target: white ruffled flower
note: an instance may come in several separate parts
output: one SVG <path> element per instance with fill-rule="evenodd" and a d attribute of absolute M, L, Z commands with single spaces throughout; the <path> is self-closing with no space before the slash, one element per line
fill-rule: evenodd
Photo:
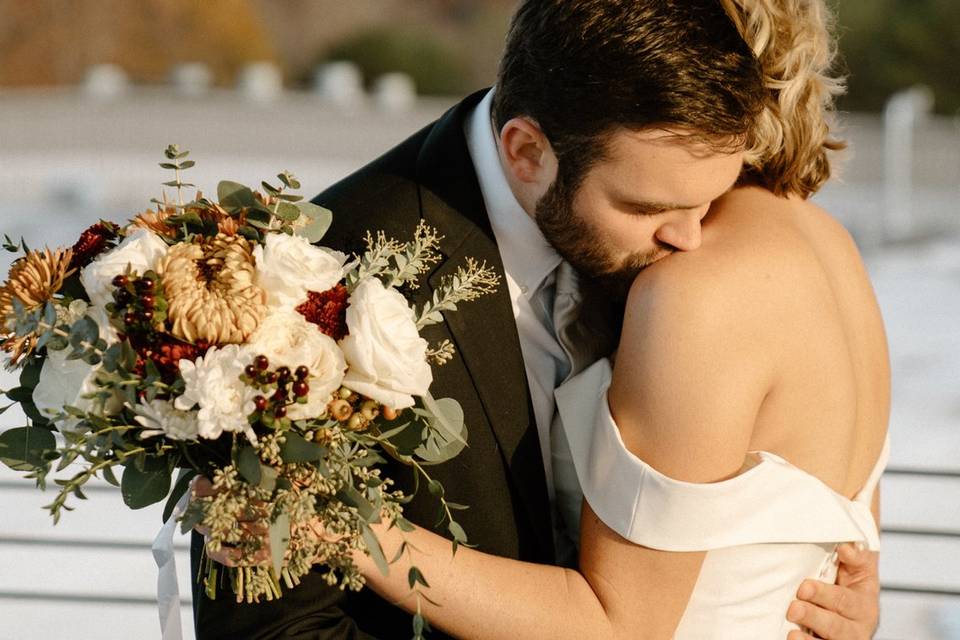
<path fill-rule="evenodd" d="M 432 372 L 426 357 L 428 343 L 419 335 L 413 311 L 404 297 L 394 289 L 387 289 L 377 278 L 370 278 L 361 282 L 352 293 L 346 313 L 349 335 L 339 342 L 349 367 L 343 383 L 346 387 L 371 398 L 389 407 L 400 409 L 413 406 L 414 396 L 420 396 L 426 393 L 432 381 Z"/>
<path fill-rule="evenodd" d="M 42 367 L 38 382 L 32 394 L 32 400 L 39 411 L 46 416 L 61 412 L 65 406 L 75 407 L 83 411 L 109 415 L 117 414 L 123 406 L 117 397 L 109 398 L 101 407 L 96 398 L 83 397 L 98 392 L 97 375 L 101 365 L 92 366 L 80 359 L 68 360 L 69 349 L 58 351 L 50 350 Z M 70 430 L 80 421 L 72 418 L 58 422 L 61 429 Z"/>
<path fill-rule="evenodd" d="M 291 311 L 276 311 L 268 315 L 251 339 L 247 347 L 250 354 L 267 356 L 272 370 L 284 365 L 294 372 L 300 366 L 305 366 L 310 370 L 308 402 L 304 404 L 294 403 L 288 407 L 288 417 L 295 420 L 315 418 L 324 413 L 333 393 L 342 385 L 347 364 L 342 351 L 334 340 L 322 332 L 298 313 Z"/>
<path fill-rule="evenodd" d="M 101 337 L 109 343 L 117 342 L 118 336 L 110 323 L 106 305 L 112 301 L 112 281 L 115 276 L 126 272 L 128 268 L 140 274 L 156 268 L 159 260 L 167 251 L 167 244 L 158 236 L 145 229 L 137 229 L 126 237 L 117 247 L 100 255 L 90 264 L 81 270 L 80 280 L 89 297 L 91 304 L 88 314 L 96 321 L 100 328 Z"/>
<path fill-rule="evenodd" d="M 185 392 L 174 400 L 175 408 L 182 411 L 190 411 L 197 407 L 198 435 L 206 439 L 216 439 L 224 432 L 245 433 L 251 442 L 256 442 L 256 437 L 248 421 L 248 416 L 256 410 L 252 399 L 256 394 L 255 390 L 242 382 L 240 378 L 249 359 L 247 352 L 235 344 L 222 347 L 215 347 L 194 361 L 183 359 L 179 361 L 180 372 L 185 384 Z"/>
<path fill-rule="evenodd" d="M 140 402 L 134 409 L 136 414 L 135 421 L 145 428 L 139 435 L 144 438 L 162 435 L 174 440 L 196 440 L 199 434 L 199 426 L 196 413 L 192 411 L 184 411 L 176 409 L 172 403 L 164 400 L 155 399 L 149 402 Z"/>
<path fill-rule="evenodd" d="M 308 291 L 322 292 L 332 288 L 343 279 L 347 258 L 345 254 L 325 248 L 314 246 L 303 236 L 271 233 L 266 235 L 265 246 L 258 245 L 254 250 L 257 270 L 257 284 L 268 293 L 267 304 L 272 307 L 291 310 L 306 300 Z"/>
<path fill-rule="evenodd" d="M 155 268 L 159 260 L 167 251 L 167 244 L 159 237 L 145 229 L 138 229 L 129 235 L 115 248 L 100 255 L 90 264 L 82 269 L 80 279 L 88 295 L 92 305 L 105 307 L 112 299 L 112 281 L 115 276 L 123 273 L 129 268 L 139 274 Z"/>

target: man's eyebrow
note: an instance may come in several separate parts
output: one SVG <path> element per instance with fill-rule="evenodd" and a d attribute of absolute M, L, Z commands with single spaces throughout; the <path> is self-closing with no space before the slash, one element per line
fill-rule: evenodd
<path fill-rule="evenodd" d="M 660 213 L 667 211 L 696 209 L 703 204 L 693 204 L 695 205 L 652 201 L 635 201 L 628 198 L 624 200 L 641 215 L 650 215 Z M 739 178 L 732 183 L 728 189 L 714 200 L 714 201 L 726 195 L 736 188 L 739 182 Z"/>
<path fill-rule="evenodd" d="M 642 213 L 658 213 L 666 211 L 679 210 L 688 210 L 697 208 L 702 205 L 689 205 L 683 204 L 648 201 L 630 201 L 630 206 Z"/>

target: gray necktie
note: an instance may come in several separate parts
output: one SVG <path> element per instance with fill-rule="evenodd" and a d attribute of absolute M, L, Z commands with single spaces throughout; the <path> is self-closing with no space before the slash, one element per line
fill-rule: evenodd
<path fill-rule="evenodd" d="M 595 334 L 579 319 L 583 297 L 579 287 L 580 280 L 574 269 L 564 260 L 556 270 L 556 292 L 553 311 L 554 328 L 557 339 L 567 356 L 565 366 L 557 366 L 557 387 L 593 363 L 601 354 Z M 561 564 L 571 566 L 576 562 L 577 545 L 579 538 L 579 515 L 581 495 L 567 440 L 559 414 L 555 412 L 551 426 L 551 451 L 554 482 L 556 489 L 556 508 L 559 513 L 559 538 L 557 542 L 558 560 Z M 590 425 L 570 425 L 587 429 Z"/>
<path fill-rule="evenodd" d="M 567 361 L 564 367 L 559 367 L 557 374 L 557 386 L 583 370 L 599 357 L 597 341 L 593 333 L 580 320 L 580 314 L 583 297 L 580 287 L 580 278 L 572 266 L 564 260 L 556 269 L 556 291 L 553 312 L 554 331 L 558 341 L 567 356 Z"/>

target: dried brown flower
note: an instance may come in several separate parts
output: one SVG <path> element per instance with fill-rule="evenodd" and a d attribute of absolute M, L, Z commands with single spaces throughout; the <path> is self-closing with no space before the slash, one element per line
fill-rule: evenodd
<path fill-rule="evenodd" d="M 168 319 L 172 324 L 172 334 L 192 344 L 202 339 L 211 345 L 245 342 L 260 324 L 266 313 L 266 293 L 255 284 L 255 265 L 251 243 L 242 237 L 220 234 L 211 239 L 198 240 L 194 243 L 173 245 L 160 263 L 159 269 L 168 305 Z"/>
<path fill-rule="evenodd" d="M 13 263 L 9 273 L 8 280 L 0 290 L 0 348 L 11 354 L 10 365 L 15 365 L 35 348 L 37 338 L 36 334 L 19 336 L 8 329 L 8 322 L 14 314 L 14 299 L 18 300 L 28 312 L 38 310 L 59 291 L 65 278 L 75 271 L 70 267 L 73 254 L 72 249 L 43 250 L 31 251 Z"/>
<path fill-rule="evenodd" d="M 167 223 L 167 219 L 176 214 L 176 209 L 171 206 L 158 206 L 157 210 L 148 210 L 138 215 L 130 221 L 133 226 L 146 229 L 162 237 L 176 237 L 177 231 L 176 227 Z"/>

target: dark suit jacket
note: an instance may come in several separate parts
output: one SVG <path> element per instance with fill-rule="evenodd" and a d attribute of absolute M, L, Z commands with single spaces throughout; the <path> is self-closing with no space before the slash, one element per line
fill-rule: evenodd
<path fill-rule="evenodd" d="M 459 311 L 445 316 L 445 323 L 428 328 L 425 336 L 433 345 L 447 337 L 457 346 L 457 358 L 434 370 L 433 396 L 457 398 L 464 410 L 469 431 L 469 447 L 455 459 L 432 470 L 445 487 L 448 498 L 471 507 L 457 516 L 472 543 L 484 552 L 539 563 L 554 563 L 552 530 L 543 466 L 517 331 L 505 282 L 496 293 L 463 305 Z M 503 268 L 464 136 L 464 120 L 484 95 L 482 91 L 465 99 L 439 119 L 367 166 L 321 193 L 313 201 L 334 211 L 334 221 L 323 245 L 351 252 L 361 252 L 366 231 L 382 230 L 401 241 L 410 238 L 421 219 L 438 229 L 443 238 L 440 247 L 443 258 L 414 297 L 425 300 L 441 277 L 454 272 L 467 256 L 483 260 L 503 274 Z M 346 593 L 327 587 L 316 570 L 296 589 L 286 592 L 278 602 L 238 606 L 227 588 L 212 602 L 194 585 L 194 609 L 199 640 L 289 638 L 410 638 L 410 617 L 369 591 Z M 433 527 L 439 514 L 435 500 L 424 490 L 405 509 L 405 515 L 420 526 Z M 402 465 L 394 464 L 384 471 L 402 488 L 411 490 L 412 473 Z M 192 553 L 194 577 L 203 539 L 194 533 Z M 434 631 L 433 638 L 447 637 Z"/>

